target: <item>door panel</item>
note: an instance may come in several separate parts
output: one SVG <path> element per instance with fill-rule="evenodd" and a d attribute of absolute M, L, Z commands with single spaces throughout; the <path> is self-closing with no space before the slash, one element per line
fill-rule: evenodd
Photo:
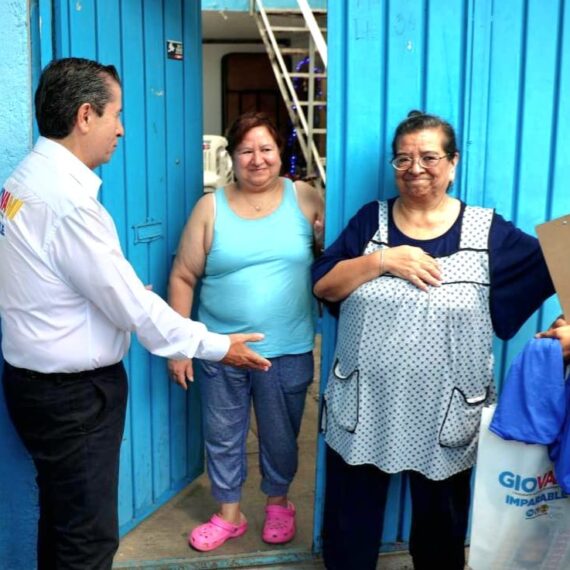
<path fill-rule="evenodd" d="M 290 128 L 288 114 L 277 84 L 269 59 L 265 53 L 231 53 L 224 56 L 222 60 L 223 120 L 222 128 L 224 132 L 235 119 L 242 113 L 252 111 L 261 111 L 269 114 L 286 142 L 290 133 Z M 286 57 L 286 63 L 290 66 L 290 58 Z"/>
<path fill-rule="evenodd" d="M 201 37 L 199 4 L 191 0 L 109 0 L 104 2 L 61 0 L 55 3 L 55 57 L 75 56 L 92 58 L 117 67 L 123 83 L 123 117 L 126 133 L 111 162 L 99 169 L 103 180 L 101 199 L 114 218 L 124 251 L 145 284 L 151 284 L 155 292 L 166 298 L 168 275 L 181 231 L 191 208 L 202 192 L 201 117 Z M 134 340 L 126 362 L 130 380 L 130 394 L 126 426 L 121 453 L 120 492 L 119 503 L 121 531 L 126 532 L 200 473 L 203 468 L 203 453 L 197 390 L 183 391 L 168 380 L 165 361 L 152 356 Z M 183 60 L 167 59 L 166 40 L 184 41 Z"/>

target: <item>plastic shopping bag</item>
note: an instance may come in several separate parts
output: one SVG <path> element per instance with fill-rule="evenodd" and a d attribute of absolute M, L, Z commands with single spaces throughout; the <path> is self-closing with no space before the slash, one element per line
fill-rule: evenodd
<path fill-rule="evenodd" d="M 494 411 L 493 406 L 483 409 L 476 470 L 469 559 L 469 566 L 474 570 L 555 570 L 570 569 L 570 499 L 558 486 L 546 446 L 503 440 L 488 430 Z"/>

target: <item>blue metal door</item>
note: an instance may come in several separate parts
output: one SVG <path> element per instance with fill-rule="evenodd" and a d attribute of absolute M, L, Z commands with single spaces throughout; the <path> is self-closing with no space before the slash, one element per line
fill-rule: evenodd
<path fill-rule="evenodd" d="M 111 162 L 100 169 L 103 182 L 101 199 L 115 220 L 124 251 L 143 281 L 151 285 L 158 294 L 165 297 L 168 274 L 182 228 L 190 209 L 202 190 L 201 20 L 199 3 L 192 0 L 59 0 L 53 2 L 53 55 L 48 32 L 42 39 L 42 58 L 73 56 L 91 58 L 117 67 L 123 82 L 123 118 L 126 134 Z M 134 340 L 127 362 L 130 384 L 130 399 L 121 456 L 120 493 L 120 524 L 123 535 L 203 471 L 202 439 L 196 390 L 185 392 L 168 381 L 165 361 L 152 356 Z M 167 44 L 172 41 L 183 43 L 183 56 L 169 57 Z"/>
<path fill-rule="evenodd" d="M 447 0 L 441 3 L 424 0 L 361 0 L 328 4 L 329 59 L 328 78 L 327 183 L 326 240 L 330 244 L 360 206 L 373 199 L 389 197 L 395 193 L 392 170 L 388 163 L 391 139 L 395 126 L 413 108 L 443 116 L 456 126 L 462 152 L 460 177 L 453 192 L 470 204 L 493 207 L 528 233 L 534 234 L 535 224 L 570 212 L 570 194 L 563 174 L 570 159 L 570 2 L 566 0 Z M 405 482 L 394 476 L 385 518 L 383 550 L 389 550 L 408 540 L 410 523 L 410 502 Z M 547 326 L 561 310 L 553 298 L 527 322 L 518 335 L 508 343 L 496 342 L 496 376 L 499 382 L 509 362 L 536 330 Z M 336 334 L 334 321 L 329 317 L 323 324 L 323 353 L 322 378 L 326 378 L 332 359 Z M 320 441 L 314 542 L 320 548 L 320 516 L 323 492 L 322 458 L 323 445 Z"/>

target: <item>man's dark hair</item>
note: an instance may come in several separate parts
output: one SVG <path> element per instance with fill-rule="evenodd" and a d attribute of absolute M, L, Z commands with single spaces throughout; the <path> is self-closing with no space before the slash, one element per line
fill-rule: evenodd
<path fill-rule="evenodd" d="M 116 69 L 113 65 L 105 66 L 95 61 L 81 58 L 66 58 L 50 62 L 43 71 L 35 95 L 35 111 L 40 134 L 45 137 L 60 139 L 70 134 L 75 123 L 77 112 L 81 105 L 85 103 L 90 103 L 97 115 L 101 116 L 112 95 L 110 87 L 113 81 L 121 85 L 120 79 Z"/>
<path fill-rule="evenodd" d="M 443 150 L 450 158 L 460 151 L 457 147 L 455 131 L 450 123 L 435 115 L 426 114 L 420 111 L 413 110 L 408 113 L 407 118 L 402 121 L 397 127 L 392 142 L 392 148 L 393 156 L 396 157 L 399 139 L 406 134 L 413 133 L 427 129 L 441 129 L 444 135 Z"/>

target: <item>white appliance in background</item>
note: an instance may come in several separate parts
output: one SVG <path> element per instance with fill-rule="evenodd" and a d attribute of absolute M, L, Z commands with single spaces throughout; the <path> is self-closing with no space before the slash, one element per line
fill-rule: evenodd
<path fill-rule="evenodd" d="M 226 185 L 233 180 L 232 161 L 227 149 L 227 140 L 225 137 L 216 135 L 203 135 L 203 164 L 204 178 L 203 180 L 204 192 L 210 192 L 214 190 L 218 187 Z"/>

